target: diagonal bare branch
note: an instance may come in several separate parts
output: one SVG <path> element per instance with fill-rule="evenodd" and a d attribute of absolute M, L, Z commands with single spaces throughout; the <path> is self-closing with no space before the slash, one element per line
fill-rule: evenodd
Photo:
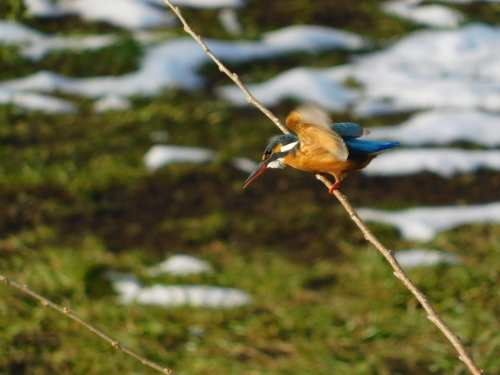
<path fill-rule="evenodd" d="M 459 355 L 459 359 L 464 362 L 471 374 L 475 375 L 479 375 L 483 374 L 482 370 L 477 366 L 459 338 L 446 324 L 430 303 L 428 299 L 405 273 L 395 258 L 392 251 L 388 250 L 373 234 L 360 218 L 345 196 L 339 191 L 335 189 L 334 194 L 347 211 L 351 218 L 364 234 L 366 239 L 374 245 L 382 254 L 387 260 L 393 269 L 396 277 L 404 284 L 420 303 L 428 314 L 428 319 L 444 334 L 454 347 Z M 217 65 L 220 71 L 226 74 L 245 94 L 248 102 L 254 105 L 273 121 L 283 133 L 288 134 L 288 129 L 284 127 L 276 116 L 253 97 L 253 96 L 238 78 L 237 74 L 231 72 L 210 50 L 199 35 L 195 34 L 182 15 L 180 9 L 172 4 L 170 0 L 164 0 L 166 4 L 170 7 L 182 23 L 185 31 L 193 37 L 200 45 L 208 55 Z M 330 188 L 331 182 L 321 175 L 317 173 L 316 178 L 325 184 L 327 188 Z"/>
<path fill-rule="evenodd" d="M 275 115 L 258 101 L 256 99 L 243 84 L 236 73 L 231 72 L 211 51 L 199 35 L 194 32 L 187 23 L 181 13 L 180 9 L 169 1 L 165 0 L 165 3 L 171 8 L 182 23 L 184 27 L 184 30 L 196 40 L 207 54 L 215 63 L 219 68 L 219 70 L 227 75 L 243 92 L 246 96 L 246 100 L 258 108 L 262 112 L 272 121 L 276 124 L 276 125 L 283 133 L 288 134 L 291 132 L 283 125 Z"/>
<path fill-rule="evenodd" d="M 60 306 L 37 293 L 25 285 L 20 284 L 0 274 L 0 281 L 12 286 L 40 301 L 43 306 L 49 307 L 66 315 L 98 336 L 109 343 L 116 349 L 118 349 L 138 360 L 143 364 L 162 373 L 169 375 L 176 375 L 173 371 L 167 368 L 165 368 L 154 362 L 142 356 L 133 350 L 115 340 L 71 311 L 69 308 Z"/>

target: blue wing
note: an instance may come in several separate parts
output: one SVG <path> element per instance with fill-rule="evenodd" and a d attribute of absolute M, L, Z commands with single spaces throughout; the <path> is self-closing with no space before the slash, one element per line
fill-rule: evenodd
<path fill-rule="evenodd" d="M 369 132 L 364 130 L 361 126 L 355 123 L 334 123 L 330 127 L 341 136 L 349 149 L 366 154 L 375 154 L 380 153 L 386 150 L 400 146 L 400 142 L 382 142 L 370 141 L 355 139 L 365 134 L 369 134 Z"/>
<path fill-rule="evenodd" d="M 337 133 L 345 140 L 357 138 L 363 135 L 363 134 L 367 134 L 361 126 L 355 123 L 335 123 L 331 125 L 331 128 Z"/>
<path fill-rule="evenodd" d="M 362 140 L 354 139 L 348 139 L 344 141 L 349 148 L 369 154 L 379 153 L 392 148 L 397 147 L 401 144 L 398 142 L 379 142 Z"/>

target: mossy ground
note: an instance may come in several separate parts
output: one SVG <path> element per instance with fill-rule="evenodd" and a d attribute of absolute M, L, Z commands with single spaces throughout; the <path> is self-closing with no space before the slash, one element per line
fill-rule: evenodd
<path fill-rule="evenodd" d="M 131 111 L 95 115 L 88 100 L 79 99 L 79 114 L 49 115 L 0 106 L 0 268 L 3 274 L 68 307 L 124 344 L 181 374 L 467 374 L 450 344 L 427 319 L 424 311 L 393 274 L 386 261 L 366 241 L 337 202 L 311 175 L 287 169 L 266 174 L 246 190 L 241 189 L 246 176 L 229 165 L 231 156 L 246 156 L 258 159 L 269 137 L 278 130 L 254 108 L 236 109 L 217 99 L 209 87 L 199 92 L 168 91 L 154 98 L 134 98 Z M 481 367 L 493 374 L 500 372 L 500 273 L 500 226 L 479 224 L 462 227 L 441 234 L 426 246 L 450 251 L 460 256 L 463 264 L 415 270 L 408 272 L 453 329 L 459 334 Z M 155 373 L 115 349 L 70 320 L 6 285 L 0 287 L 0 374 L 112 374 Z M 232 310 L 119 306 L 103 273 L 107 270 L 134 272 L 147 284 L 158 280 L 147 279 L 147 268 L 176 253 L 194 254 L 214 264 L 215 274 L 186 278 L 162 277 L 159 282 L 203 283 L 241 288 L 253 295 L 252 305 Z M 490 170 L 445 180 L 430 174 L 401 178 L 369 178 L 357 173 L 347 177 L 342 189 L 354 205 L 390 209 L 427 205 L 487 203 L 498 199 L 500 176 Z M 248 37 L 255 38 L 262 32 L 293 24 L 320 24 L 340 27 L 367 36 L 381 46 L 417 28 L 380 12 L 378 1 L 281 2 L 271 11 L 263 0 L 253 1 L 239 13 Z M 16 78 L 44 68 L 72 76 L 123 74 L 135 70 L 141 49 L 125 32 L 122 43 L 100 51 L 80 53 L 65 52 L 53 53 L 34 65 L 18 56 L 16 48 L 0 47 L 0 79 Z M 151 133 L 167 130 L 170 143 L 218 149 L 220 158 L 211 165 L 171 165 L 154 174 L 145 170 L 142 157 L 152 144 Z M 297 55 L 262 64 L 241 64 L 232 68 L 260 80 L 295 65 L 326 66 L 328 60 L 346 62 L 347 55 L 337 52 L 311 57 Z M 114 31 L 107 25 L 85 23 L 74 18 L 40 21 L 24 18 L 20 0 L 0 7 L 8 16 L 48 32 L 94 33 Z M 227 37 L 219 27 L 215 12 L 190 10 L 184 13 L 198 33 L 212 37 Z M 374 224 L 369 227 L 392 250 L 422 246 L 402 239 L 394 229 Z M 495 3 L 463 7 L 472 19 L 491 22 L 489 10 L 499 11 Z M 203 67 L 213 85 L 226 79 L 212 65 Z M 287 102 L 272 109 L 282 119 L 297 103 Z M 387 118 L 375 118 L 363 123 L 371 126 L 397 120 Z M 337 114 L 335 119 L 356 120 L 350 113 Z"/>

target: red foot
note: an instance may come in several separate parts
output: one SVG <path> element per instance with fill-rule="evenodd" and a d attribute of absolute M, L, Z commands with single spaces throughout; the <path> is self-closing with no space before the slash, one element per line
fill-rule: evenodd
<path fill-rule="evenodd" d="M 331 186 L 329 190 L 329 194 L 332 194 L 333 196 L 333 192 L 338 189 L 341 183 L 341 181 L 339 180 L 337 181 L 333 184 Z"/>

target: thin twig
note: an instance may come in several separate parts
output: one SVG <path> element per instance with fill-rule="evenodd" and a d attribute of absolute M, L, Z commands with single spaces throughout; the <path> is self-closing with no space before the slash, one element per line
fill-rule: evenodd
<path fill-rule="evenodd" d="M 387 260 L 393 269 L 395 275 L 410 291 L 420 303 L 428 314 L 428 318 L 448 339 L 455 348 L 459 355 L 459 359 L 464 362 L 472 375 L 480 375 L 484 372 L 477 366 L 457 335 L 449 328 L 433 307 L 426 296 L 425 296 L 405 273 L 395 258 L 392 251 L 388 250 L 372 233 L 360 218 L 345 196 L 338 189 L 334 193 L 336 197 L 344 207 L 352 219 L 364 234 L 365 238 L 375 246 Z M 270 118 L 283 133 L 288 134 L 288 129 L 282 125 L 278 118 L 253 97 L 253 96 L 241 82 L 236 74 L 231 72 L 210 50 L 203 41 L 200 36 L 194 33 L 182 15 L 178 7 L 174 6 L 169 0 L 164 0 L 167 5 L 173 10 L 184 26 L 184 30 L 194 38 L 201 46 L 208 55 L 217 65 L 220 71 L 226 74 L 245 94 L 249 103 L 254 105 Z M 327 188 L 330 188 L 331 182 L 321 175 L 316 173 L 316 178 L 325 184 Z"/>
<path fill-rule="evenodd" d="M 195 33 L 194 32 L 187 23 L 181 13 L 179 8 L 175 6 L 168 0 L 164 0 L 167 5 L 173 10 L 184 26 L 184 30 L 195 39 L 197 43 L 201 45 L 205 52 L 216 64 L 219 68 L 219 70 L 227 75 L 243 92 L 246 96 L 247 101 L 255 106 L 269 118 L 283 133 L 288 134 L 290 133 L 286 127 L 282 125 L 278 118 L 258 101 L 255 98 L 244 85 L 239 78 L 237 74 L 232 72 L 223 64 L 220 61 L 211 51 L 203 41 L 200 36 Z"/>
<path fill-rule="evenodd" d="M 0 281 L 10 285 L 29 295 L 30 295 L 40 301 L 43 306 L 50 307 L 68 316 L 72 319 L 88 329 L 104 340 L 111 344 L 115 349 L 119 349 L 138 360 L 143 364 L 152 368 L 162 373 L 170 375 L 176 375 L 173 371 L 167 368 L 165 368 L 154 362 L 142 356 L 133 350 L 115 340 L 71 311 L 69 308 L 60 306 L 37 293 L 25 285 L 22 285 L 0 274 Z"/>
<path fill-rule="evenodd" d="M 428 319 L 437 326 L 440 331 L 445 335 L 455 348 L 459 355 L 459 359 L 465 363 L 471 373 L 475 375 L 480 375 L 484 373 L 476 364 L 462 343 L 459 336 L 454 333 L 443 320 L 426 297 L 406 274 L 401 267 L 394 256 L 393 252 L 387 249 L 368 228 L 364 222 L 360 218 L 345 196 L 339 191 L 335 189 L 334 194 L 349 214 L 352 219 L 364 234 L 366 240 L 372 243 L 387 260 L 390 264 L 394 271 L 394 275 L 405 285 L 420 303 L 428 314 Z M 328 187 L 332 184 L 321 175 L 315 175 Z"/>

